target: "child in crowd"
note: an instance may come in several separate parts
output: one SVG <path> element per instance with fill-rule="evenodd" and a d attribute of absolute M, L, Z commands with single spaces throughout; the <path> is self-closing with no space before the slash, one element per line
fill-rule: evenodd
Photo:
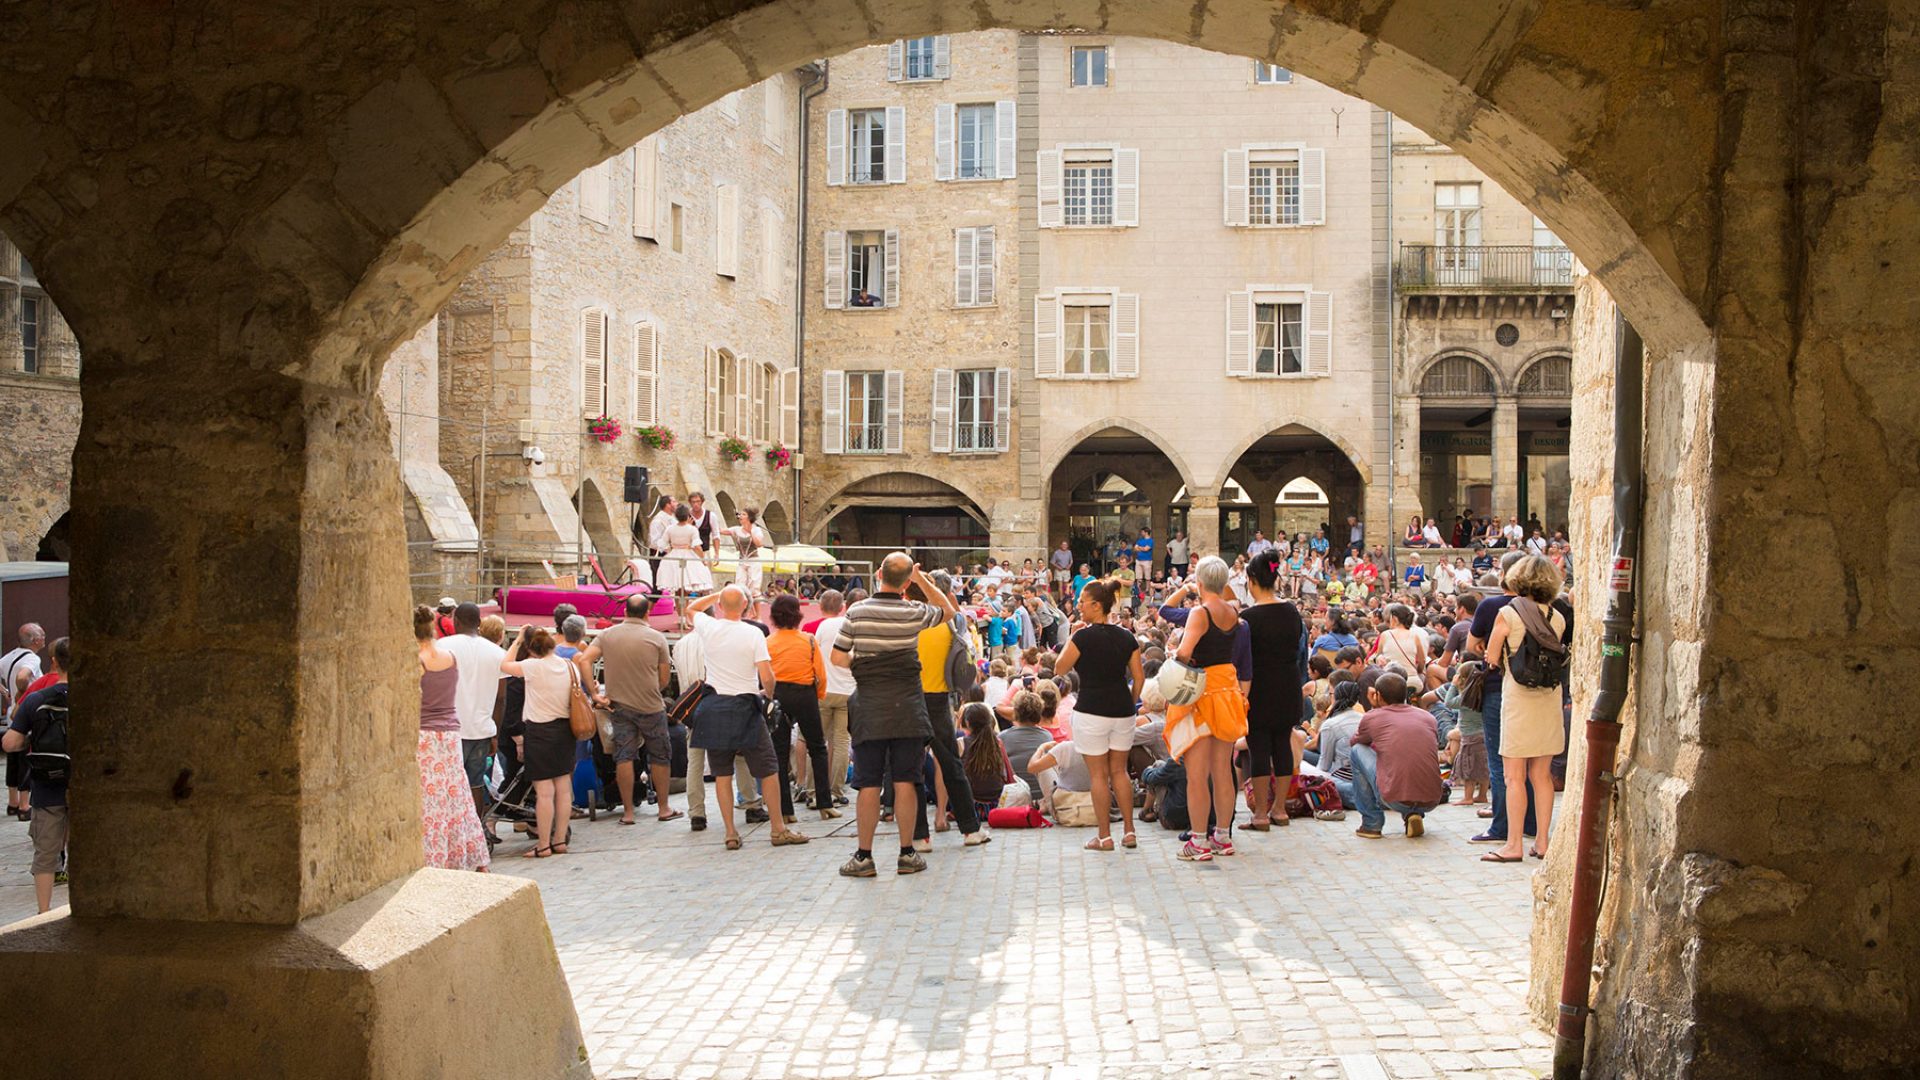
<path fill-rule="evenodd" d="M 1473 805 L 1486 802 L 1490 795 L 1488 762 L 1484 739 L 1484 720 L 1481 708 L 1485 666 L 1475 658 L 1461 663 L 1453 681 L 1443 685 L 1439 692 L 1440 700 L 1455 712 L 1459 723 L 1449 735 L 1446 759 L 1451 764 L 1451 783 L 1463 793 L 1456 805 Z"/>

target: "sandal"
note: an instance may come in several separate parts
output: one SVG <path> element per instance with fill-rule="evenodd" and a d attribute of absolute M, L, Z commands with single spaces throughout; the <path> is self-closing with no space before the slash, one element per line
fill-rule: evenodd
<path fill-rule="evenodd" d="M 659 816 L 657 820 L 665 822 L 677 820 L 685 816 L 684 812 L 677 810 L 671 810 L 667 813 Z"/>
<path fill-rule="evenodd" d="M 1124 833 L 1121 842 L 1122 846 L 1129 849 L 1133 849 L 1137 847 L 1137 839 L 1136 834 L 1130 830 Z"/>
<path fill-rule="evenodd" d="M 725 848 L 729 851 L 736 851 L 741 849 L 743 845 L 742 839 L 737 836 L 730 836 L 725 839 Z"/>
<path fill-rule="evenodd" d="M 1269 831 L 1271 825 L 1270 818 L 1265 815 L 1254 815 L 1245 827 L 1252 831 Z"/>
<path fill-rule="evenodd" d="M 1516 856 L 1510 857 L 1504 856 L 1497 852 L 1487 852 L 1480 857 L 1479 861 L 1499 864 L 1518 863 L 1524 861 L 1524 856 Z"/>
<path fill-rule="evenodd" d="M 1085 850 L 1094 851 L 1114 851 L 1114 845 L 1111 837 L 1102 838 L 1096 836 L 1088 841 L 1085 845 Z"/>
<path fill-rule="evenodd" d="M 800 845 L 810 842 L 811 837 L 791 829 L 787 829 L 771 838 L 772 846 L 779 847 L 779 846 Z"/>
<path fill-rule="evenodd" d="M 521 858 L 546 858 L 550 856 L 551 852 L 551 847 L 538 846 L 522 854 Z"/>
<path fill-rule="evenodd" d="M 1531 857 L 1538 860 L 1544 860 L 1546 857 L 1546 853 L 1536 848 L 1530 851 Z"/>
<path fill-rule="evenodd" d="M 829 808 L 818 810 L 820 820 L 832 820 L 841 818 L 843 816 L 841 812 L 835 809 Z"/>

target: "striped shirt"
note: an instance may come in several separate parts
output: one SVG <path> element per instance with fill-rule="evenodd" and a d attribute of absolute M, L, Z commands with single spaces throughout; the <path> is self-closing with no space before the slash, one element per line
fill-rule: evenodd
<path fill-rule="evenodd" d="M 920 631 L 942 624 L 945 618 L 940 608 L 922 602 L 906 600 L 896 595 L 878 594 L 850 606 L 832 647 L 857 658 L 904 652 L 916 653 Z"/>

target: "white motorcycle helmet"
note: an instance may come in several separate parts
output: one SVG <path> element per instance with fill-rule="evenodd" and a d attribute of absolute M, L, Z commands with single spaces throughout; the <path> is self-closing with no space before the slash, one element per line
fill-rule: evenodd
<path fill-rule="evenodd" d="M 1191 667 L 1177 659 L 1170 658 L 1163 663 L 1156 676 L 1158 687 L 1168 704 L 1183 706 L 1192 704 L 1201 695 L 1205 677 L 1203 669 Z"/>

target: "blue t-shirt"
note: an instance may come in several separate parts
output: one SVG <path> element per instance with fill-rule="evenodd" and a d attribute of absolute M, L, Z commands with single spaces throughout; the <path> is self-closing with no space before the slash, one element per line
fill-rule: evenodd
<path fill-rule="evenodd" d="M 1418 566 L 1410 566 L 1406 571 L 1405 577 L 1406 583 L 1409 587 L 1419 587 L 1423 585 L 1426 579 L 1424 567 Z"/>
<path fill-rule="evenodd" d="M 1006 635 L 1006 620 L 1002 615 L 994 614 L 989 621 L 989 645 L 998 648 L 1009 644 Z"/>
<path fill-rule="evenodd" d="M 1136 563 L 1145 566 L 1150 566 L 1153 560 L 1154 542 L 1151 538 L 1142 538 L 1134 541 L 1133 548 Z"/>
<path fill-rule="evenodd" d="M 1083 587 L 1094 579 L 1088 575 L 1082 574 L 1074 577 L 1071 582 L 1072 596 L 1076 601 Z"/>

